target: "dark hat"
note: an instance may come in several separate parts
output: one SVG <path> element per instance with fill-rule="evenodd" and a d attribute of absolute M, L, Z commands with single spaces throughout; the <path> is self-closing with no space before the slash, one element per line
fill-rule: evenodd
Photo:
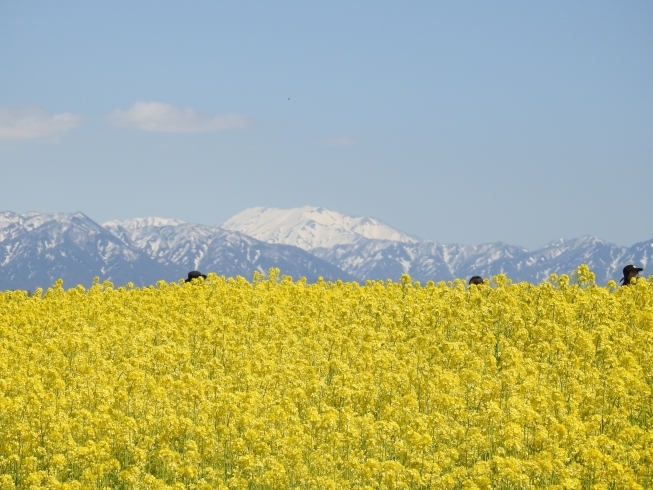
<path fill-rule="evenodd" d="M 643 270 L 643 268 L 638 268 L 631 264 L 628 265 L 623 268 L 623 273 L 624 277 L 619 282 L 623 282 L 627 285 L 626 280 L 630 281 L 631 278 L 636 276 L 639 272 Z"/>
<path fill-rule="evenodd" d="M 198 271 L 190 271 L 188 274 L 188 278 L 184 281 L 186 282 L 190 282 L 194 279 L 200 278 L 201 277 L 206 280 L 207 276 Z"/>
<path fill-rule="evenodd" d="M 484 281 L 482 277 L 480 276 L 472 276 L 469 281 L 469 285 L 480 285 L 484 284 Z"/>

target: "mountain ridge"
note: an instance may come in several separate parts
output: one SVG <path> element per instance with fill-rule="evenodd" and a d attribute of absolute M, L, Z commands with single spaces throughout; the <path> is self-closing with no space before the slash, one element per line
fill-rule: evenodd
<path fill-rule="evenodd" d="M 271 267 L 279 267 L 283 274 L 315 280 L 320 276 L 328 280 L 399 279 L 405 272 L 421 282 L 468 278 L 474 274 L 488 278 L 502 272 L 515 281 L 539 282 L 548 278 L 551 273 L 569 273 L 582 263 L 588 264 L 595 273 L 599 283 L 620 279 L 622 267 L 629 263 L 645 267 L 653 263 L 653 240 L 639 242 L 629 247 L 619 246 L 592 236 L 554 240 L 534 250 L 499 242 L 478 245 L 444 244 L 408 235 L 375 218 L 355 217 L 322 208 L 305 206 L 288 210 L 272 208 L 250 208 L 232 217 L 220 226 L 201 225 L 168 218 L 151 217 L 116 220 L 98 224 L 83 213 L 24 213 L 0 212 L 0 289 L 31 289 L 49 286 L 60 277 L 68 284 L 89 284 L 96 275 L 120 285 L 130 281 L 139 286 L 155 283 L 159 280 L 174 281 L 184 277 L 189 270 L 213 271 L 221 275 L 251 277 L 254 271 L 265 272 Z"/>
<path fill-rule="evenodd" d="M 333 236 L 328 246 L 321 246 L 311 243 L 310 251 L 361 280 L 372 279 L 396 278 L 403 273 L 409 273 L 415 280 L 450 279 L 475 275 L 492 276 L 502 272 L 516 280 L 538 282 L 545 279 L 552 273 L 571 273 L 580 263 L 587 263 L 595 270 L 597 281 L 606 282 L 611 279 L 619 280 L 621 268 L 629 261 L 641 264 L 652 263 L 653 239 L 628 247 L 623 247 L 592 236 L 585 236 L 569 239 L 560 238 L 534 250 L 499 242 L 477 245 L 445 244 L 413 237 L 376 220 L 380 225 L 389 228 L 382 231 L 385 235 L 404 236 L 409 238 L 404 240 L 379 240 L 373 233 L 367 236 L 358 233 L 354 240 L 350 236 L 356 230 L 339 230 L 342 239 L 333 244 Z M 341 229 L 347 223 L 354 223 L 362 218 L 353 217 L 320 208 L 304 207 L 287 210 L 272 208 L 251 208 L 232 217 L 225 222 L 229 228 L 246 232 L 252 236 L 275 243 L 297 243 L 299 233 L 305 230 L 309 222 L 316 220 L 316 215 L 322 215 L 322 224 L 335 217 Z M 274 233 L 274 225 L 281 222 L 287 225 L 282 232 Z M 290 216 L 294 219 L 294 224 L 288 226 Z"/>
<path fill-rule="evenodd" d="M 420 240 L 398 230 L 375 218 L 351 216 L 319 207 L 304 206 L 287 210 L 261 207 L 249 208 L 231 217 L 219 225 L 224 229 L 241 232 L 260 240 L 272 243 L 282 243 L 299 247 L 307 251 L 317 248 L 353 243 L 367 239 L 384 239 L 409 243 L 416 243 Z"/>

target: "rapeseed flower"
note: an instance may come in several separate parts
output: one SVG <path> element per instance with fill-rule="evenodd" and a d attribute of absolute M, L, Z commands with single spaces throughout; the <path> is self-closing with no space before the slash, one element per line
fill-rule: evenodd
<path fill-rule="evenodd" d="M 274 268 L 266 277 L 256 272 L 252 281 L 209 275 L 205 281 L 166 283 L 144 288 L 120 287 L 96 280 L 91 288 L 64 289 L 60 280 L 45 293 L 0 292 L 0 489 L 55 488 L 247 489 L 326 488 L 412 489 L 653 488 L 653 281 L 642 278 L 629 288 L 598 287 L 588 267 L 582 266 L 571 276 L 555 276 L 539 285 L 515 284 L 501 274 L 484 285 L 467 287 L 463 281 L 417 284 L 406 275 L 398 282 L 369 281 L 365 284 L 294 281 Z"/>

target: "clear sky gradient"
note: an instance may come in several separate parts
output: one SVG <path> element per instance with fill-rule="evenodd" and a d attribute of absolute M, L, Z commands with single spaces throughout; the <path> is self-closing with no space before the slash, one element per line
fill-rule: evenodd
<path fill-rule="evenodd" d="M 653 237 L 653 1 L 451 2 L 216 2 L 116 1 L 0 2 L 0 211 L 83 212 L 99 222 L 145 216 L 162 216 L 213 225 L 248 207 L 321 206 L 348 214 L 374 216 L 405 232 L 437 241 L 472 244 L 499 241 L 535 248 L 559 237 L 571 238 L 589 234 L 626 246 Z"/>

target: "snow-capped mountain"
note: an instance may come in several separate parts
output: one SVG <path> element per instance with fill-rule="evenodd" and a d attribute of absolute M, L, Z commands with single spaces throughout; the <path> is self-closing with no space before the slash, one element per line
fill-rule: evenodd
<path fill-rule="evenodd" d="M 259 207 L 245 210 L 223 223 L 222 227 L 239 231 L 269 242 L 291 244 L 309 251 L 362 281 L 368 279 L 398 279 L 404 273 L 410 274 L 413 279 L 422 281 L 467 278 L 473 275 L 490 277 L 503 272 L 516 281 L 539 282 L 548 278 L 551 273 L 570 273 L 583 263 L 588 264 L 595 272 L 599 283 L 620 279 L 623 266 L 629 262 L 640 265 L 653 264 L 651 242 L 643 242 L 630 248 L 617 246 L 594 237 L 583 237 L 570 240 L 559 239 L 533 251 L 503 243 L 475 245 L 443 244 L 410 236 L 378 220 L 370 218 L 349 216 L 322 208 L 306 207 L 285 210 Z"/>
<path fill-rule="evenodd" d="M 582 263 L 589 264 L 601 284 L 622 278 L 621 270 L 628 263 L 646 268 L 644 275 L 653 274 L 653 239 L 628 247 L 621 247 L 593 237 L 583 237 L 570 240 L 559 239 L 533 251 L 503 243 L 476 245 L 442 244 L 410 236 L 376 219 L 348 216 L 321 208 L 304 207 L 288 210 L 265 208 L 248 209 L 226 221 L 222 227 L 201 225 L 163 218 L 142 218 L 98 224 L 83 214 L 0 213 L 0 289 L 32 289 L 50 286 L 57 278 L 63 278 L 66 286 L 89 285 L 95 275 L 119 285 L 132 282 L 138 285 L 154 284 L 157 280 L 176 281 L 192 270 L 251 278 L 255 270 L 266 273 L 270 267 L 279 267 L 284 274 L 313 281 L 319 276 L 332 280 L 399 279 L 405 272 L 421 282 L 468 278 L 473 275 L 490 277 L 503 272 L 514 281 L 540 282 L 553 273 L 571 273 Z"/>
<path fill-rule="evenodd" d="M 272 267 L 279 267 L 283 274 L 299 278 L 303 276 L 312 282 L 320 276 L 327 280 L 354 278 L 333 265 L 299 248 L 281 244 L 269 244 L 238 232 L 228 231 L 221 228 L 158 218 L 141 218 L 132 220 L 107 222 L 102 226 L 130 246 L 143 251 L 159 263 L 171 268 L 177 276 L 186 274 L 189 270 L 212 271 L 220 275 L 233 276 L 239 275 L 250 278 L 255 270 L 265 273 Z"/>
<path fill-rule="evenodd" d="M 113 280 L 123 284 L 130 281 L 141 284 L 151 284 L 164 277 L 159 266 L 146 254 L 127 245 L 121 240 L 82 213 L 68 214 L 51 214 L 29 213 L 23 215 L 3 211 L 0 215 L 0 289 L 32 289 L 51 286 L 58 278 L 64 278 L 66 285 L 90 284 L 94 276 Z"/>
<path fill-rule="evenodd" d="M 279 267 L 283 274 L 315 281 L 319 275 L 328 280 L 354 280 L 351 276 L 335 266 L 299 248 L 286 245 L 265 243 L 243 234 L 213 227 L 160 218 L 145 218 L 122 221 L 111 221 L 102 226 L 81 213 L 70 214 L 58 213 L 54 214 L 1 212 L 0 217 L 0 290 L 11 289 L 33 290 L 39 287 L 46 288 L 62 277 L 65 287 L 75 287 L 78 283 L 88 287 L 96 275 L 119 286 L 131 282 L 140 286 L 154 284 L 159 280 L 174 281 L 186 276 L 189 270 L 198 270 L 230 276 L 241 275 L 250 279 L 255 270 L 265 273 L 272 267 Z"/>
<path fill-rule="evenodd" d="M 423 281 L 434 280 L 449 280 L 459 277 L 465 278 L 474 275 L 491 276 L 503 271 L 511 277 L 520 277 L 514 271 L 513 262 L 527 256 L 528 251 L 522 248 L 500 243 L 473 246 L 441 244 L 431 241 L 425 241 L 409 244 L 384 240 L 368 240 L 352 245 L 341 245 L 330 248 L 319 248 L 312 251 L 315 255 L 330 262 L 360 279 L 381 279 L 390 278 L 396 280 L 406 272 L 415 280 Z"/>
<path fill-rule="evenodd" d="M 597 283 L 604 284 L 611 279 L 618 281 L 622 276 L 622 268 L 630 263 L 645 267 L 653 263 L 653 240 L 640 243 L 628 248 L 605 242 L 595 237 L 583 237 L 572 240 L 556 240 L 539 249 L 532 251 L 502 243 L 493 243 L 476 246 L 439 244 L 431 241 L 409 244 L 388 241 L 372 240 L 354 245 L 344 245 L 313 250 L 314 254 L 335 265 L 357 278 L 378 279 L 391 278 L 396 280 L 404 273 L 410 274 L 413 279 L 421 281 L 467 278 L 477 274 L 487 278 L 504 272 L 511 280 L 537 283 L 547 279 L 553 273 L 561 274 L 573 272 L 580 264 L 587 264 L 595 272 Z"/>
<path fill-rule="evenodd" d="M 419 239 L 405 234 L 374 218 L 349 216 L 322 208 L 306 206 L 287 210 L 260 207 L 250 208 L 232 217 L 219 226 L 224 229 L 240 232 L 269 243 L 292 245 L 308 251 L 321 247 L 328 248 L 338 245 L 345 245 L 361 243 L 367 240 L 387 240 L 403 243 L 418 243 Z"/>

